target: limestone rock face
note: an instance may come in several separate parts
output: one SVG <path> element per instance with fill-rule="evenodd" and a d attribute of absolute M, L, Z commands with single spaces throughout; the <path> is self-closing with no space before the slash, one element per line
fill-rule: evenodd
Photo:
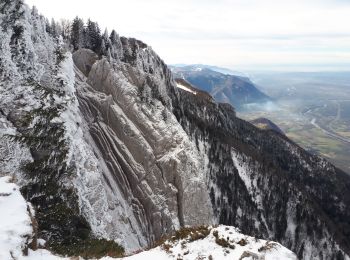
<path fill-rule="evenodd" d="M 142 234 L 134 233 L 135 237 L 144 237 L 145 241 L 141 242 L 139 246 L 146 246 L 145 240 L 149 244 L 163 235 L 184 225 L 214 224 L 215 220 L 206 184 L 202 181 L 206 178 L 206 168 L 205 159 L 192 142 L 177 121 L 171 110 L 171 100 L 166 91 L 166 78 L 162 70 L 156 72 L 152 75 L 136 69 L 120 61 L 116 61 L 112 65 L 105 58 L 95 62 L 87 78 L 80 72 L 90 64 L 80 63 L 91 51 L 81 50 L 73 54 L 74 60 L 80 60 L 76 63 L 76 85 L 81 111 L 88 127 L 88 131 L 91 136 L 90 142 L 95 154 L 99 154 L 99 160 L 106 162 L 107 169 L 103 172 L 105 185 L 113 190 L 118 189 L 121 194 L 113 194 L 109 194 L 111 201 L 118 200 L 121 195 L 126 204 L 131 205 L 133 217 L 126 216 L 125 223 L 133 223 L 129 226 Z M 95 203 L 94 211 L 86 214 L 100 213 L 99 205 Z M 117 224 L 106 232 L 120 229 Z"/>
<path fill-rule="evenodd" d="M 92 51 L 88 49 L 80 49 L 75 52 L 73 57 L 74 63 L 80 70 L 85 76 L 89 76 L 88 75 L 91 70 L 92 66 L 98 59 L 98 55 Z"/>

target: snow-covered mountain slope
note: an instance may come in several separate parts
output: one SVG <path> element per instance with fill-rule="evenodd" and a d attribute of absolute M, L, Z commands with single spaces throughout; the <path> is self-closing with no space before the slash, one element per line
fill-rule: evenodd
<path fill-rule="evenodd" d="M 207 259 L 214 259 L 218 260 L 227 259 L 235 260 L 246 259 L 285 260 L 296 260 L 297 258 L 294 253 L 275 242 L 258 239 L 241 234 L 236 228 L 221 225 L 217 227 L 202 227 L 195 229 L 186 229 L 177 232 L 175 236 L 163 242 L 163 244 L 153 249 L 130 256 L 122 259 L 129 260 L 141 260 L 145 259 L 162 260 L 182 259 L 184 260 Z"/>
<path fill-rule="evenodd" d="M 112 248 L 116 254 L 121 254 L 123 250 L 111 242 L 104 240 L 92 233 L 91 227 L 94 223 L 88 223 L 82 215 L 76 181 L 82 171 L 85 177 L 94 172 L 93 156 L 86 161 L 84 157 L 88 152 L 82 139 L 78 105 L 74 85 L 75 78 L 73 67 L 72 55 L 66 51 L 62 38 L 55 38 L 47 33 L 45 18 L 39 15 L 35 9 L 30 10 L 20 1 L 0 1 L 0 8 L 1 14 L 0 19 L 1 33 L 0 64 L 0 136 L 1 153 L 0 174 L 14 176 L 18 179 L 21 186 L 21 192 L 36 210 L 36 219 L 38 223 L 38 236 L 47 240 L 47 247 L 61 253 L 66 252 L 71 255 L 83 251 L 86 244 L 90 243 L 103 248 Z"/>
<path fill-rule="evenodd" d="M 46 247 L 57 253 L 75 255 L 86 253 L 89 248 L 97 248 L 90 257 L 94 256 L 97 251 L 121 256 L 123 251 L 119 244 L 129 253 L 152 245 L 162 237 L 184 226 L 212 225 L 221 224 L 238 227 L 244 234 L 278 242 L 295 252 L 302 259 L 349 259 L 350 211 L 350 178 L 321 158 L 309 154 L 285 138 L 272 132 L 263 131 L 236 117 L 231 105 L 216 103 L 210 98 L 178 88 L 170 70 L 150 47 L 138 40 L 121 37 L 115 34 L 108 41 L 108 55 L 98 55 L 84 48 L 71 54 L 70 41 L 47 34 L 44 17 L 24 6 L 21 0 L 0 2 L 0 43 L 0 150 L 6 152 L 0 155 L 0 173 L 17 177 L 23 195 L 33 206 L 38 224 L 37 238 L 47 240 Z"/>

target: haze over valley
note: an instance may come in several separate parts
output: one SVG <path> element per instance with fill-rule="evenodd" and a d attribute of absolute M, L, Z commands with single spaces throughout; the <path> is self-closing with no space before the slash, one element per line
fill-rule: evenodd
<path fill-rule="evenodd" d="M 251 104 L 246 106 L 245 110 L 239 112 L 238 115 L 243 118 L 249 120 L 260 117 L 265 117 L 270 119 L 280 127 L 290 139 L 294 141 L 312 153 L 320 154 L 348 173 L 350 173 L 350 72 L 326 72 L 280 73 L 276 72 L 266 73 L 259 73 L 255 72 L 250 74 L 252 80 L 258 88 L 269 96 L 274 99 L 273 103 L 262 105 Z"/>

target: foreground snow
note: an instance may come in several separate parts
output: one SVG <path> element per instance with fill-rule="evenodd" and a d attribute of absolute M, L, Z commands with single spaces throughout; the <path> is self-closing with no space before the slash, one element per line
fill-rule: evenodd
<path fill-rule="evenodd" d="M 14 260 L 12 259 L 20 260 L 61 260 L 66 258 L 64 258 L 52 255 L 49 251 L 41 249 L 36 251 L 29 250 L 28 256 L 23 256 L 23 251 L 30 240 L 33 232 L 32 223 L 30 214 L 34 214 L 29 205 L 25 200 L 21 194 L 18 186 L 14 183 L 12 178 L 8 176 L 0 177 L 0 256 L 0 260 Z"/>
<path fill-rule="evenodd" d="M 145 259 L 160 260 L 181 259 L 185 260 L 206 259 L 215 259 L 213 260 L 228 259 L 232 260 L 239 259 L 263 259 L 267 260 L 290 259 L 297 259 L 296 255 L 292 252 L 279 244 L 274 242 L 258 239 L 241 234 L 236 228 L 220 225 L 219 227 L 211 229 L 209 235 L 203 239 L 199 239 L 191 242 L 187 239 L 183 239 L 172 242 L 168 241 L 163 245 L 151 250 L 147 251 L 129 257 L 123 258 L 126 260 L 141 260 Z"/>
<path fill-rule="evenodd" d="M 54 255 L 49 251 L 47 250 L 41 249 L 39 249 L 35 251 L 29 250 L 28 256 L 23 256 L 18 259 L 19 260 L 72 260 L 75 258 L 67 258 Z M 82 260 L 84 259 L 80 258 L 78 258 Z M 76 260 L 78 260 L 77 258 Z"/>
<path fill-rule="evenodd" d="M 225 226 L 221 226 L 214 228 L 204 228 L 205 233 L 194 231 L 188 232 L 184 239 L 171 239 L 166 241 L 161 245 L 153 249 L 131 256 L 122 258 L 126 260 L 138 260 L 149 259 L 156 260 L 181 259 L 185 260 L 196 259 L 209 259 L 242 259 L 243 256 L 253 259 L 263 259 L 267 260 L 282 259 L 296 259 L 296 256 L 290 251 L 277 243 L 253 238 L 242 234 L 236 228 Z M 13 183 L 10 176 L 0 177 L 0 259 L 8 260 L 12 259 L 25 260 L 57 260 L 68 259 L 51 254 L 49 251 L 42 249 L 35 251 L 29 250 L 28 256 L 23 256 L 23 250 L 32 237 L 33 229 L 30 214 L 34 214 L 29 205 L 22 196 L 17 185 Z M 105 257 L 104 260 L 110 260 L 113 258 Z"/>
<path fill-rule="evenodd" d="M 0 222 L 0 259 L 15 259 L 22 254 L 22 248 L 26 241 L 26 237 L 30 236 L 32 232 L 31 221 L 28 213 L 27 212 L 28 206 L 21 194 L 17 185 L 11 182 L 11 177 L 0 177 Z"/>

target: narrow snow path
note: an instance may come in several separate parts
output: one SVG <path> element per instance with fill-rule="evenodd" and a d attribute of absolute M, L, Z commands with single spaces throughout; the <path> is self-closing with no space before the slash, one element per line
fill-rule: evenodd
<path fill-rule="evenodd" d="M 176 86 L 179 88 L 191 93 L 195 95 L 198 93 L 189 88 L 181 84 L 177 83 Z"/>

